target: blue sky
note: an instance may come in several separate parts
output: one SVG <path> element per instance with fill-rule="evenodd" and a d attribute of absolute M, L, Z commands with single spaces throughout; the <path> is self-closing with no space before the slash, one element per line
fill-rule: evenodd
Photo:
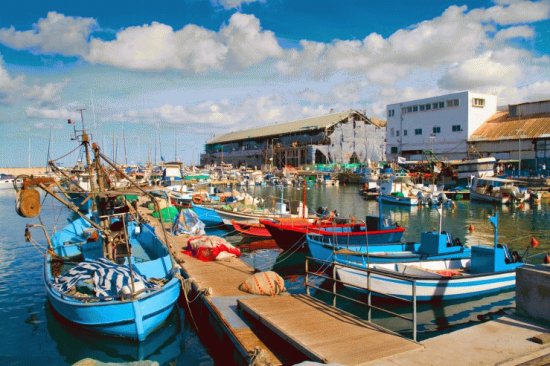
<path fill-rule="evenodd" d="M 29 160 L 28 147 L 31 143 L 31 165 L 43 165 L 51 127 L 54 156 L 69 150 L 67 118 L 77 118 L 77 108 L 86 108 L 85 119 L 95 138 L 110 156 L 115 145 L 118 161 L 125 161 L 122 134 L 124 128 L 127 162 L 143 161 L 154 154 L 155 141 L 161 140 L 163 153 L 170 160 L 176 155 L 187 162 L 196 161 L 205 141 L 218 134 L 265 124 L 276 123 L 353 108 L 365 110 L 368 115 L 384 117 L 385 104 L 468 89 L 498 95 L 499 105 L 550 98 L 550 1 L 497 0 L 491 1 L 404 0 L 384 1 L 258 0 L 96 1 L 92 2 L 10 0 L 3 2 L 0 17 L 0 123 L 3 129 L 0 147 L 0 166 L 26 166 Z"/>

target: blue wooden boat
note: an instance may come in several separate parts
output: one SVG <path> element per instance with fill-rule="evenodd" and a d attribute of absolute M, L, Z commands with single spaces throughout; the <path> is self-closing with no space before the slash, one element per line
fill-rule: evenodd
<path fill-rule="evenodd" d="M 471 254 L 470 248 L 463 246 L 460 241 L 453 238 L 451 234 L 444 232 L 422 232 L 420 242 L 374 243 L 364 241 L 360 244 L 353 242 L 346 244 L 342 243 L 346 241 L 340 238 L 336 244 L 334 238 L 327 236 L 311 234 L 307 235 L 307 242 L 310 252 L 314 258 L 326 261 L 342 261 L 343 263 L 356 265 L 364 267 L 371 263 L 383 263 L 410 262 L 424 260 L 432 260 L 458 258 L 468 258 Z"/>
<path fill-rule="evenodd" d="M 37 187 L 71 209 L 76 218 L 70 220 L 68 225 L 50 237 L 43 224 L 26 225 L 25 238 L 31 240 L 31 228 L 40 227 L 47 238 L 48 248 L 45 256 L 44 281 L 48 298 L 54 310 L 65 319 L 80 326 L 109 335 L 128 338 L 139 341 L 145 340 L 148 335 L 161 326 L 173 309 L 180 294 L 179 270 L 167 246 L 166 236 L 162 241 L 155 233 L 155 229 L 141 218 L 135 202 L 130 202 L 128 198 L 140 193 L 156 202 L 153 196 L 142 189 L 102 153 L 97 145 L 93 144 L 94 162 L 90 159 L 89 138 L 83 126 L 80 135 L 74 138 L 80 140 L 85 150 L 87 169 L 94 179 L 89 181 L 88 202 L 93 202 L 91 213 L 85 214 L 67 198 L 66 191 L 60 194 L 53 188 L 58 186 L 53 178 L 41 178 L 25 177 L 22 188 L 17 192 L 16 211 L 24 217 L 34 217 L 40 214 L 40 196 Z M 102 160 L 132 184 L 137 191 L 122 193 L 113 189 L 117 183 L 110 180 L 101 164 Z"/>
<path fill-rule="evenodd" d="M 408 299 L 413 299 L 413 288 L 416 288 L 416 300 L 421 301 L 442 301 L 460 299 L 488 294 L 510 289 L 515 287 L 515 269 L 523 265 L 520 255 L 515 252 L 511 252 L 506 245 L 498 243 L 498 234 L 497 215 L 490 217 L 490 221 L 494 227 L 495 236 L 493 247 L 477 245 L 471 247 L 471 256 L 467 258 L 438 260 L 425 260 L 410 262 L 356 264 L 341 257 L 336 257 L 337 275 L 346 285 L 356 289 L 400 297 Z M 367 281 L 367 268 L 376 270 L 369 275 L 370 279 Z M 347 264 L 339 267 L 338 264 Z"/>
<path fill-rule="evenodd" d="M 206 228 L 217 227 L 221 227 L 225 225 L 222 219 L 214 209 L 203 205 L 199 205 L 192 202 L 192 207 L 193 211 L 197 214 L 200 220 L 205 224 Z"/>
<path fill-rule="evenodd" d="M 174 307 L 180 292 L 180 282 L 176 275 L 176 270 L 173 266 L 167 249 L 155 234 L 154 228 L 147 224 L 139 224 L 134 221 L 125 221 L 126 230 L 132 253 L 119 254 L 115 263 L 99 269 L 75 282 L 73 286 L 61 289 L 59 278 L 71 277 L 71 270 L 104 258 L 104 239 L 100 236 L 93 240 L 95 229 L 91 227 L 90 223 L 82 218 L 78 218 L 51 237 L 51 248 L 45 259 L 44 276 L 47 295 L 54 309 L 63 317 L 72 322 L 95 331 L 111 335 L 134 339 L 142 341 L 164 322 Z M 101 294 L 93 287 L 103 280 L 101 275 L 109 275 L 108 269 L 131 271 L 136 278 L 125 279 L 129 283 L 110 291 L 108 295 Z M 150 287 L 144 285 L 142 279 L 148 282 L 153 278 L 155 285 Z"/>

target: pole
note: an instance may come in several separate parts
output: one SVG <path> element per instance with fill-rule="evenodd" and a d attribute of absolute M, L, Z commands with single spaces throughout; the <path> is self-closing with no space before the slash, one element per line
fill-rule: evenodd
<path fill-rule="evenodd" d="M 519 132 L 522 130 L 519 130 L 518 133 L 518 178 L 521 174 L 521 135 Z"/>
<path fill-rule="evenodd" d="M 307 187 L 305 179 L 304 178 L 302 185 L 303 192 L 302 193 L 302 218 L 304 218 L 306 217 L 305 212 L 306 211 L 305 209 L 307 206 L 306 202 L 307 198 Z"/>

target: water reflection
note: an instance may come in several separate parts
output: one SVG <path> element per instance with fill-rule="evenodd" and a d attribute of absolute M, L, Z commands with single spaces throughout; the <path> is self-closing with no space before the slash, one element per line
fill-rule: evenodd
<path fill-rule="evenodd" d="M 197 364 L 212 365 L 213 361 L 204 348 L 189 336 L 191 330 L 183 325 L 183 311 L 176 307 L 162 327 L 153 333 L 143 342 L 134 342 L 130 340 L 100 335 L 77 326 L 64 319 L 51 308 L 50 304 L 46 301 L 45 308 L 48 333 L 57 346 L 57 350 L 66 362 L 71 364 L 88 357 L 106 362 L 128 362 L 148 360 L 157 362 L 161 365 L 168 365 L 184 360 L 186 364 Z"/>

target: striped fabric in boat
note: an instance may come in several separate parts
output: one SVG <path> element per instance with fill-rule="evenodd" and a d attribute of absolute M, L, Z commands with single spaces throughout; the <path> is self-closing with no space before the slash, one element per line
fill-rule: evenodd
<path fill-rule="evenodd" d="M 123 287 L 126 286 L 130 287 L 131 276 L 129 267 L 124 265 L 118 265 L 104 258 L 97 259 L 99 260 L 81 262 L 66 273 L 54 279 L 52 286 L 55 290 L 62 293 L 66 293 L 70 291 L 82 281 L 91 279 L 93 285 L 92 289 L 96 297 L 107 299 L 119 296 Z M 152 288 L 156 286 L 147 280 L 144 276 L 140 275 L 134 266 L 133 269 L 134 288 L 140 289 L 143 288 Z"/>

